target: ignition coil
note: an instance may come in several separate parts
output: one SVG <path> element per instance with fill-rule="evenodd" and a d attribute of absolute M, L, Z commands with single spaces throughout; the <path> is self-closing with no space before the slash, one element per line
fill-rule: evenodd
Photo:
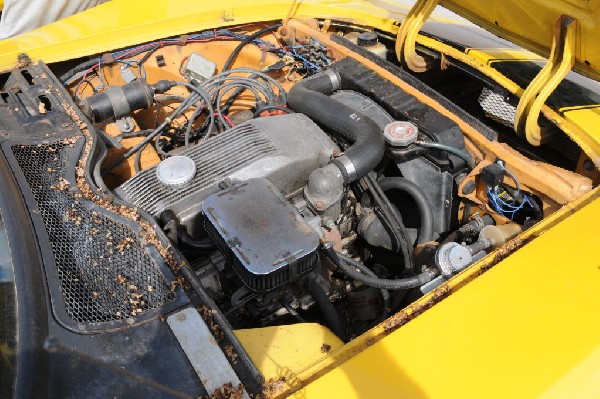
<path fill-rule="evenodd" d="M 139 79 L 124 85 L 115 87 L 88 97 L 81 102 L 80 106 L 85 114 L 95 123 L 102 122 L 108 120 L 116 120 L 128 115 L 133 111 L 149 107 L 154 104 L 154 94 L 167 92 L 176 83 L 168 81 L 160 81 L 153 85 L 150 85 L 144 81 Z"/>

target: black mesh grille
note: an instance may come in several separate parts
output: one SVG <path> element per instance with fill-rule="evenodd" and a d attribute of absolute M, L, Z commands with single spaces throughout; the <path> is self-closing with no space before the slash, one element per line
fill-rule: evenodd
<path fill-rule="evenodd" d="M 65 179 L 69 164 L 69 155 L 74 144 L 63 141 L 44 145 L 17 145 L 12 147 L 12 151 L 32 191 L 45 225 L 52 247 L 58 275 L 67 313 L 74 320 L 81 323 L 104 322 L 124 319 L 160 306 L 175 298 L 157 265 L 141 246 L 135 231 L 125 224 L 91 209 L 90 203 L 69 193 L 70 186 Z"/>

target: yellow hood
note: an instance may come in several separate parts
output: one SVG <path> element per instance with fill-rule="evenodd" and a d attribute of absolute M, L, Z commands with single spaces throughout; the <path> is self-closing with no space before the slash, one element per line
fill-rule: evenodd
<path fill-rule="evenodd" d="M 548 58 L 550 52 L 555 22 L 561 15 L 567 15 L 575 19 L 577 23 L 576 40 L 576 62 L 574 70 L 593 79 L 600 80 L 600 49 L 598 45 L 600 18 L 600 0 L 449 0 L 441 0 L 440 4 L 487 30 L 520 46 Z"/>

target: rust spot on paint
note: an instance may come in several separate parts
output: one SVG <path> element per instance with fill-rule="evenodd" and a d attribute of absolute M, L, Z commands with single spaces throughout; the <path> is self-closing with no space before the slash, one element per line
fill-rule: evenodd
<path fill-rule="evenodd" d="M 407 323 L 414 318 L 421 314 L 446 297 L 452 292 L 449 286 L 441 286 L 434 291 L 427 301 L 423 302 L 418 302 L 409 306 L 403 310 L 397 313 L 384 322 L 384 332 L 386 335 L 391 333 Z"/>

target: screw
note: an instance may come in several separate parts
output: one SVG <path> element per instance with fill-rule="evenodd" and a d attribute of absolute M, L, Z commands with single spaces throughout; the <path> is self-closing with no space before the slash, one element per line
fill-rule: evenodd
<path fill-rule="evenodd" d="M 323 211 L 325 208 L 325 203 L 321 200 L 317 200 L 315 204 L 315 209 L 318 211 Z"/>
<path fill-rule="evenodd" d="M 232 184 L 232 182 L 230 178 L 226 178 L 226 179 L 218 183 L 218 187 L 220 190 L 224 190 L 231 186 Z"/>
<path fill-rule="evenodd" d="M 589 159 L 585 159 L 583 163 L 583 167 L 586 171 L 590 171 L 593 170 L 594 164 L 593 166 L 593 162 Z"/>
<path fill-rule="evenodd" d="M 27 54 L 23 53 L 19 54 L 18 53 L 17 60 L 18 62 L 22 64 L 31 64 L 31 60 Z"/>

